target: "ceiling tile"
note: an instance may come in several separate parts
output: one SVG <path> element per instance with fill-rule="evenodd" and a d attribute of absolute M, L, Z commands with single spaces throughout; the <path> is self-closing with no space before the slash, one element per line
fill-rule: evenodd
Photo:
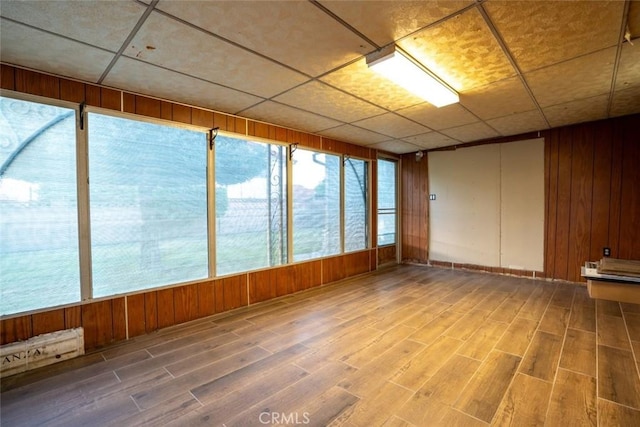
<path fill-rule="evenodd" d="M 329 128 L 333 128 L 343 123 L 304 111 L 282 104 L 270 101 L 267 101 L 240 112 L 242 116 L 257 120 L 280 125 L 307 132 L 316 133 Z"/>
<path fill-rule="evenodd" d="M 216 34 L 305 73 L 316 76 L 338 67 L 374 49 L 372 46 L 310 2 L 294 1 L 236 1 L 180 2 L 163 0 L 158 3 L 158 8 Z"/>
<path fill-rule="evenodd" d="M 118 51 L 144 12 L 146 7 L 134 2 L 68 1 L 8 1 L 2 0 L 2 16 L 39 28 L 115 52 Z"/>
<path fill-rule="evenodd" d="M 454 139 L 464 142 L 468 142 L 501 136 L 498 133 L 483 122 L 478 122 L 476 123 L 470 124 L 441 131 L 444 134 Z"/>
<path fill-rule="evenodd" d="M 398 114 L 420 123 L 434 130 L 439 130 L 458 126 L 479 121 L 476 117 L 459 104 L 453 104 L 439 108 L 427 103 L 421 104 L 397 111 Z"/>
<path fill-rule="evenodd" d="M 474 8 L 453 18 L 414 34 L 410 37 L 402 40 L 398 43 L 402 48 L 456 90 L 463 93 L 475 87 L 480 86 L 515 75 L 515 71 L 508 60 L 478 11 Z"/>
<path fill-rule="evenodd" d="M 461 1 L 451 0 L 422 2 L 418 1 L 369 1 L 320 1 L 321 4 L 380 46 L 384 46 L 460 10 L 474 2 L 471 0 Z"/>
<path fill-rule="evenodd" d="M 480 118 L 484 120 L 513 114 L 527 111 L 537 108 L 518 76 L 506 79 L 483 86 L 474 88 L 460 95 L 460 103 Z"/>
<path fill-rule="evenodd" d="M 561 104 L 610 92 L 616 52 L 616 48 L 614 47 L 541 69 L 525 74 L 526 79 L 538 103 L 543 107 L 555 104 Z"/>
<path fill-rule="evenodd" d="M 388 136 L 360 128 L 349 124 L 345 124 L 334 128 L 324 130 L 319 133 L 323 136 L 347 142 L 355 143 L 361 145 L 367 145 L 383 141 L 388 140 Z"/>
<path fill-rule="evenodd" d="M 577 123 L 602 119 L 607 118 L 607 113 L 608 95 L 601 95 L 585 99 L 582 99 L 566 103 L 543 108 L 543 112 L 549 121 L 551 127 L 557 127 Z"/>
<path fill-rule="evenodd" d="M 611 107 L 610 116 L 612 117 L 624 115 L 640 113 L 640 85 L 635 85 L 627 89 L 614 92 L 613 101 Z"/>
<path fill-rule="evenodd" d="M 319 79 L 333 86 L 351 93 L 359 97 L 389 110 L 394 110 L 425 102 L 422 98 L 414 95 L 368 68 L 366 64 L 366 59 L 362 59 L 322 77 Z"/>
<path fill-rule="evenodd" d="M 322 115 L 346 122 L 351 122 L 378 115 L 385 113 L 385 110 L 347 94 L 332 87 L 317 81 L 313 81 L 300 86 L 274 98 L 274 100 L 292 106 L 302 109 L 316 112 Z"/>
<path fill-rule="evenodd" d="M 640 50 L 640 40 L 632 45 L 628 43 L 623 44 L 617 72 L 615 90 L 623 90 L 635 85 L 636 86 L 640 85 Z"/>
<path fill-rule="evenodd" d="M 405 142 L 401 140 L 390 140 L 371 145 L 370 148 L 387 151 L 392 153 L 401 154 L 409 153 L 418 151 L 422 148 L 409 143 Z"/>
<path fill-rule="evenodd" d="M 104 80 L 104 84 L 110 86 L 137 93 L 144 94 L 228 113 L 233 113 L 260 102 L 262 99 L 195 78 L 161 68 L 136 60 L 125 57 L 121 57 Z"/>
<path fill-rule="evenodd" d="M 502 117 L 487 120 L 487 124 L 488 124 L 499 132 L 504 136 L 514 135 L 529 132 L 536 131 L 548 128 L 548 126 L 539 110 L 538 109 L 530 111 L 517 113 Z"/>
<path fill-rule="evenodd" d="M 66 38 L 55 36 L 1 18 L 0 31 L 0 56 L 3 62 L 18 64 L 22 66 L 92 82 L 96 82 L 107 67 L 114 56 L 114 54 L 101 49 L 90 47 Z"/>
<path fill-rule="evenodd" d="M 382 115 L 370 118 L 353 123 L 354 125 L 395 138 L 403 138 L 409 136 L 425 133 L 431 130 L 405 118 L 392 113 L 387 113 Z"/>
<path fill-rule="evenodd" d="M 403 138 L 404 141 L 417 145 L 425 149 L 432 149 L 447 146 L 454 145 L 460 141 L 458 141 L 438 132 L 430 132 L 425 134 L 417 135 L 411 137 Z"/>
<path fill-rule="evenodd" d="M 617 44 L 624 7 L 624 1 L 504 1 L 490 0 L 483 4 L 521 70 L 525 72 L 603 49 Z"/>
<path fill-rule="evenodd" d="M 271 97 L 307 80 L 305 76 L 245 50 L 154 11 L 150 15 L 124 51 L 125 55 L 158 65 L 229 87 L 264 97 Z M 258 69 L 260 74 L 260 79 L 253 78 Z"/>

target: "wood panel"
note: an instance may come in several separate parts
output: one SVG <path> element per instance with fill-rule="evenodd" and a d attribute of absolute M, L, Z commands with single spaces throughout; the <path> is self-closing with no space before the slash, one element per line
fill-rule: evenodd
<path fill-rule="evenodd" d="M 620 202 L 621 198 L 622 176 L 622 158 L 624 142 L 624 130 L 622 126 L 612 126 L 613 128 L 611 175 L 611 184 L 609 230 L 609 239 L 612 251 L 612 256 L 616 258 L 620 258 L 619 248 L 620 236 L 620 221 L 622 209 Z"/>
<path fill-rule="evenodd" d="M 249 121 L 248 126 L 248 135 L 263 138 L 269 138 L 271 126 L 266 123 L 261 122 Z M 275 135 L 275 129 L 274 132 Z"/>
<path fill-rule="evenodd" d="M 320 136 L 307 134 L 302 132 L 287 129 L 287 143 L 297 143 L 306 148 L 321 150 L 322 148 L 322 140 Z"/>
<path fill-rule="evenodd" d="M 101 96 L 102 98 L 101 89 L 99 86 L 91 85 L 86 84 L 85 87 L 85 100 L 86 104 L 90 106 L 101 107 Z"/>
<path fill-rule="evenodd" d="M 100 106 L 103 108 L 109 109 L 117 111 L 122 111 L 122 92 L 117 90 L 106 88 L 102 87 L 104 88 L 100 88 Z"/>
<path fill-rule="evenodd" d="M 15 68 L 5 64 L 0 64 L 0 88 L 8 90 L 15 90 Z"/>
<path fill-rule="evenodd" d="M 389 263 L 395 263 L 397 259 L 396 258 L 396 245 L 390 245 L 386 246 L 378 247 L 378 265 Z"/>
<path fill-rule="evenodd" d="M 202 126 L 206 128 L 213 128 L 213 112 L 197 108 L 192 108 L 192 124 L 199 126 Z"/>
<path fill-rule="evenodd" d="M 242 306 L 247 305 L 246 290 L 246 282 L 245 275 L 239 275 L 222 279 L 222 283 L 224 290 L 224 301 L 223 310 L 231 310 Z"/>
<path fill-rule="evenodd" d="M 127 339 L 127 318 L 125 306 L 126 302 L 124 297 L 120 297 L 111 300 L 112 307 L 112 341 L 119 341 Z"/>
<path fill-rule="evenodd" d="M 198 291 L 198 311 L 199 317 L 203 317 L 215 314 L 216 310 L 215 297 L 215 281 L 210 281 L 208 282 L 200 283 L 197 285 Z"/>
<path fill-rule="evenodd" d="M 145 334 L 146 332 L 145 300 L 145 294 L 138 294 L 136 295 L 131 295 L 127 297 L 127 311 L 128 333 L 129 337 L 133 337 Z"/>
<path fill-rule="evenodd" d="M 46 333 L 48 333 L 65 329 L 64 308 L 41 313 L 36 313 L 32 315 L 32 332 L 34 336 Z"/>
<path fill-rule="evenodd" d="M 372 271 L 370 267 L 369 260 L 369 251 L 364 251 L 360 252 L 352 253 L 345 256 L 345 263 L 346 277 L 350 277 L 356 275 L 362 274 L 367 272 Z"/>
<path fill-rule="evenodd" d="M 76 306 L 65 308 L 65 329 L 69 329 L 78 327 L 82 326 L 82 313 L 80 305 Z"/>
<path fill-rule="evenodd" d="M 174 288 L 174 293 L 173 297 L 174 299 L 175 321 L 176 324 L 187 322 L 196 319 L 198 316 L 197 284 L 192 285 L 187 285 Z"/>
<path fill-rule="evenodd" d="M 621 212 L 620 225 L 619 257 L 625 259 L 640 259 L 640 149 L 638 134 L 640 132 L 636 129 L 640 128 L 637 120 L 633 125 L 631 120 L 627 118 L 620 119 L 624 124 L 623 131 L 622 176 L 621 199 L 621 205 L 623 208 Z"/>
<path fill-rule="evenodd" d="M 269 269 L 265 271 L 261 271 L 249 273 L 249 303 L 251 304 L 266 300 L 271 298 L 270 293 L 270 274 Z"/>
<path fill-rule="evenodd" d="M 548 170 L 545 174 L 545 178 L 549 180 L 545 184 L 546 191 L 545 198 L 546 202 L 545 209 L 545 231 L 545 271 L 552 276 L 555 272 L 555 251 L 556 239 L 557 209 L 557 204 L 558 190 L 557 186 L 558 182 L 558 160 L 559 156 L 558 149 L 558 137 L 557 133 L 552 133 L 545 137 L 545 166 Z"/>
<path fill-rule="evenodd" d="M 192 117 L 192 111 L 191 107 L 189 107 L 179 104 L 172 104 L 172 120 L 183 123 L 191 124 L 192 120 L 191 115 Z"/>
<path fill-rule="evenodd" d="M 401 231 L 402 245 L 401 254 L 403 260 L 424 263 L 428 262 L 429 193 L 428 180 L 428 157 L 423 157 L 420 161 L 416 161 L 415 154 L 402 155 L 400 176 L 401 182 L 401 206 L 402 218 Z"/>
<path fill-rule="evenodd" d="M 167 101 L 161 101 L 160 110 L 160 117 L 164 120 L 171 120 L 173 119 L 172 110 L 172 103 L 171 103 Z"/>
<path fill-rule="evenodd" d="M 88 350 L 104 346 L 114 341 L 113 326 L 112 299 L 98 302 L 87 304 L 81 306 L 82 316 L 82 325 L 84 329 L 85 348 Z"/>
<path fill-rule="evenodd" d="M 149 333 L 158 329 L 159 328 L 158 315 L 157 292 L 153 291 L 144 294 L 145 318 L 145 324 L 146 332 Z"/>
<path fill-rule="evenodd" d="M 575 130 L 576 138 L 573 143 L 571 173 L 571 196 L 570 213 L 568 265 L 567 279 L 571 281 L 580 281 L 580 268 L 589 257 L 590 253 L 591 216 L 593 184 L 593 159 L 594 143 L 593 132 L 585 126 L 580 126 Z"/>
<path fill-rule="evenodd" d="M 571 169 L 572 161 L 572 142 L 568 129 L 560 129 L 558 169 L 558 194 L 556 216 L 556 228 L 555 232 L 556 236 L 555 271 L 554 277 L 560 279 L 567 280 L 568 274 L 569 235 L 571 220 L 571 183 L 572 173 Z"/>
<path fill-rule="evenodd" d="M 15 73 L 15 90 L 17 91 L 55 99 L 59 99 L 60 94 L 59 85 L 59 78 L 53 76 L 42 74 L 33 71 L 16 68 Z"/>
<path fill-rule="evenodd" d="M 135 113 L 136 105 L 136 96 L 132 94 L 128 93 L 123 93 L 122 100 L 122 111 L 129 113 Z"/>
<path fill-rule="evenodd" d="M 135 109 L 135 114 L 156 118 L 161 118 L 161 101 L 159 100 L 146 97 L 142 96 L 136 96 Z"/>
<path fill-rule="evenodd" d="M 596 260 L 602 257 L 603 248 L 610 245 L 609 234 L 611 191 L 612 153 L 611 130 L 607 122 L 600 122 L 594 128 L 593 171 L 593 183 L 591 216 L 590 243 L 589 260 Z"/>
<path fill-rule="evenodd" d="M 330 151 L 336 153 L 340 153 L 349 154 L 346 143 L 332 139 L 322 137 L 322 149 L 326 151 Z"/>
<path fill-rule="evenodd" d="M 286 266 L 285 267 L 281 267 L 269 270 L 271 271 L 270 280 L 271 291 L 270 293 L 272 298 L 286 295 L 288 292 L 287 288 L 288 284 L 286 278 L 287 280 L 287 272 L 290 267 Z"/>
<path fill-rule="evenodd" d="M 175 323 L 174 294 L 174 290 L 170 288 L 157 291 L 157 308 L 158 328 L 162 328 L 174 325 Z"/>
<path fill-rule="evenodd" d="M 85 85 L 80 82 L 64 79 L 60 79 L 60 99 L 66 101 L 80 103 L 84 102 L 85 98 Z"/>
<path fill-rule="evenodd" d="M 640 170 L 637 166 L 640 162 L 640 146 L 637 142 L 639 133 L 637 124 L 640 119 L 639 114 L 544 131 L 546 148 L 545 152 L 547 200 L 546 207 L 546 234 L 545 275 L 550 278 L 577 281 L 582 281 L 579 270 L 584 261 L 600 259 L 604 247 L 611 248 L 612 256 L 625 259 L 640 259 L 640 229 L 637 225 L 637 219 L 640 215 Z"/>
<path fill-rule="evenodd" d="M 28 315 L 29 316 L 23 316 L 0 320 L 0 345 L 2 345 L 21 340 L 25 340 L 33 336 L 34 336 L 32 328 L 32 317 Z"/>
<path fill-rule="evenodd" d="M 247 134 L 247 119 L 239 117 L 230 116 L 228 120 L 228 131 L 237 133 L 242 134 Z"/>
<path fill-rule="evenodd" d="M 340 280 L 346 277 L 345 267 L 344 262 L 344 257 L 340 256 L 338 257 L 327 258 L 322 260 L 322 265 L 323 283 L 328 283 Z"/>

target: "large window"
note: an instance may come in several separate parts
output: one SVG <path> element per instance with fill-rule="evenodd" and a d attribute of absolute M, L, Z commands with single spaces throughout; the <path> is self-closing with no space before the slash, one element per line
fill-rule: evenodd
<path fill-rule="evenodd" d="M 255 142 L 218 135 L 215 144 L 215 186 L 216 274 L 221 275 L 283 264 L 287 262 L 287 223 L 286 172 L 287 150 L 284 146 Z"/>
<path fill-rule="evenodd" d="M 75 110 L 9 98 L 0 97 L 0 314 L 5 315 L 50 306 L 80 301 L 76 168 L 76 155 Z"/>
<path fill-rule="evenodd" d="M 391 160 L 379 159 L 378 164 L 377 196 L 378 202 L 378 233 L 377 240 L 379 246 L 396 244 L 396 233 L 397 211 L 396 206 L 397 195 L 396 191 L 397 163 Z"/>
<path fill-rule="evenodd" d="M 97 114 L 90 114 L 88 125 L 89 155 L 91 244 L 93 284 L 93 295 L 97 297 L 188 281 L 208 277 L 207 194 L 206 179 L 206 138 L 205 133 Z"/>
<path fill-rule="evenodd" d="M 294 261 L 299 261 L 341 253 L 340 231 L 340 157 L 298 148 L 293 154 L 293 179 L 293 255 Z"/>
<path fill-rule="evenodd" d="M 22 100 L 1 96 L 0 101 L 0 315 L 8 315 L 220 276 L 367 249 L 371 245 L 370 227 L 369 161 L 223 134 L 216 136 L 211 147 L 205 130 L 173 126 L 157 121 L 132 119 L 125 115 L 90 108 L 84 111 L 65 102 L 50 105 L 37 102 L 38 96 Z M 395 163 L 380 161 L 379 202 L 379 244 L 395 242 Z"/>
<path fill-rule="evenodd" d="M 356 159 L 346 158 L 344 162 L 345 191 L 344 200 L 344 247 L 346 252 L 366 249 L 368 246 L 369 235 L 368 201 L 368 162 Z"/>

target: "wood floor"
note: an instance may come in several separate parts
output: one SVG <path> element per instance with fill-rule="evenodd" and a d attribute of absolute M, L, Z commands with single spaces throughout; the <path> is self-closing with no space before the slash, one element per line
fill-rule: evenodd
<path fill-rule="evenodd" d="M 640 426 L 640 306 L 590 299 L 584 286 L 418 266 L 397 266 L 383 271 L 161 331 L 67 362 L 2 380 L 1 421 L 3 426 L 64 425 L 153 425 L 260 426 L 264 425 L 417 426 L 547 425 L 552 426 Z"/>

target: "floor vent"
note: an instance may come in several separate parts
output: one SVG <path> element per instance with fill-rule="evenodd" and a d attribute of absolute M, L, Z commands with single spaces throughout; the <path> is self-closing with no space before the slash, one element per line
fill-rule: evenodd
<path fill-rule="evenodd" d="M 2 359 L 0 377 L 5 377 L 79 356 L 84 354 L 84 339 L 83 328 L 80 327 L 36 336 L 24 341 L 15 342 L 0 347 L 0 355 Z"/>

